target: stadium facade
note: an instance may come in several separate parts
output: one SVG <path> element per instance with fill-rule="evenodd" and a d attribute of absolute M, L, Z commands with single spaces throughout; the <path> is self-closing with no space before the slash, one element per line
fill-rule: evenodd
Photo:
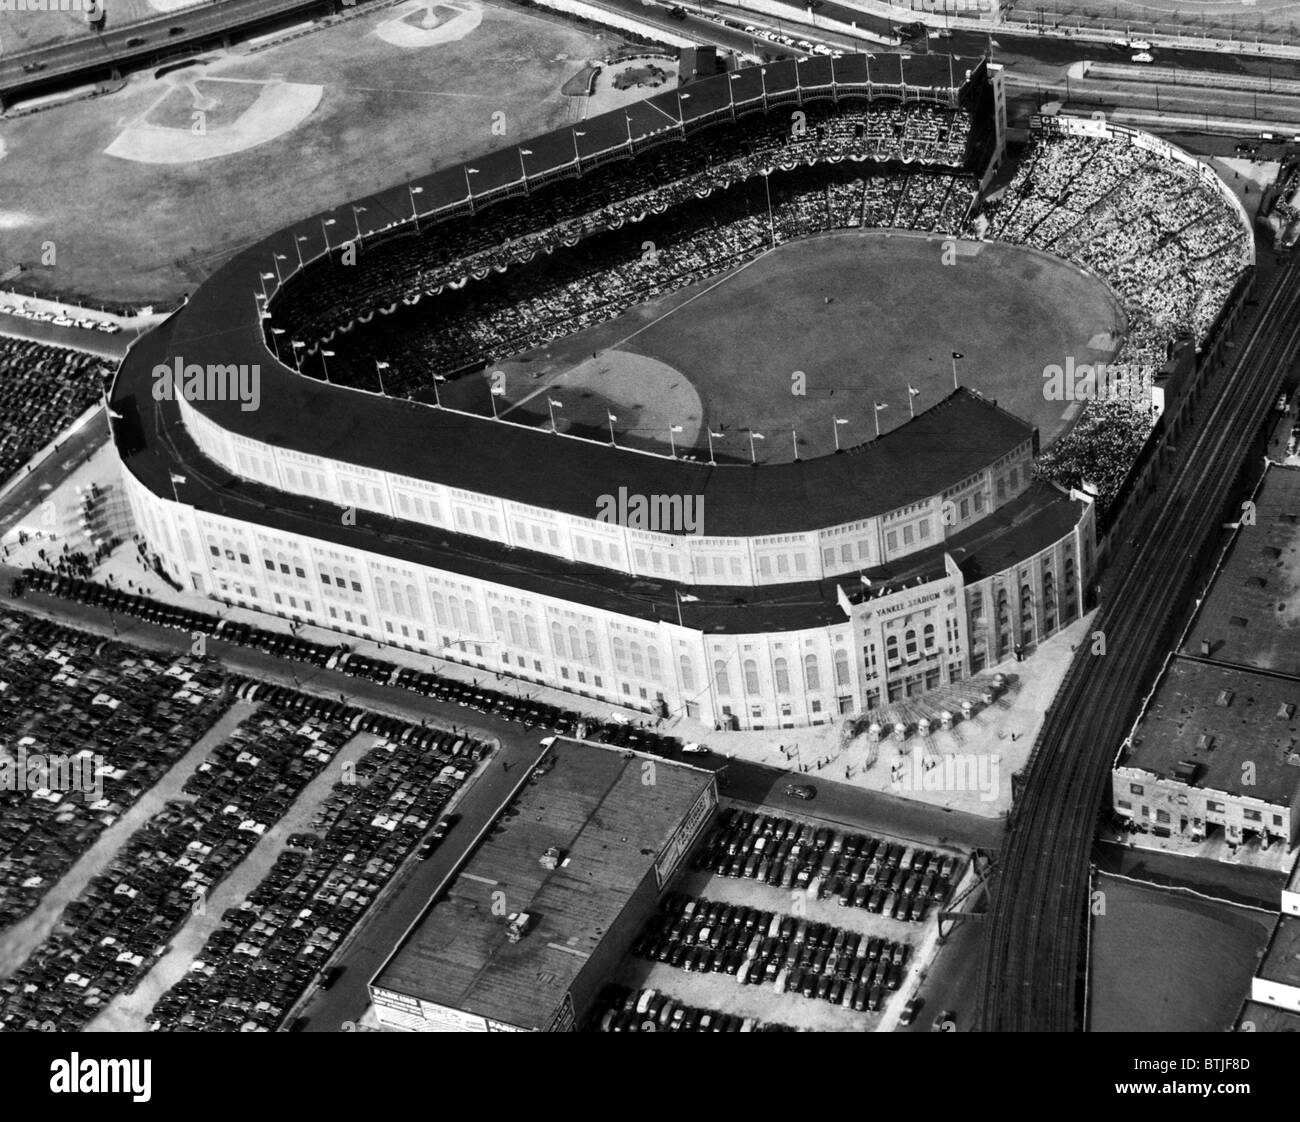
<path fill-rule="evenodd" d="M 724 137 L 745 115 L 850 104 L 924 105 L 970 114 L 964 171 L 980 183 L 1002 154 L 1000 76 L 985 64 L 956 77 L 952 58 L 855 57 L 776 64 L 692 83 L 689 103 L 669 93 L 356 203 L 351 212 L 370 276 L 388 276 L 391 288 L 369 291 L 338 268 L 341 217 L 315 216 L 239 253 L 124 360 L 112 396 L 114 436 L 135 521 L 163 568 L 180 586 L 221 600 L 635 708 L 740 728 L 794 727 L 914 697 L 1012 658 L 1081 615 L 1096 558 L 1091 499 L 1035 480 L 1036 430 L 976 394 L 962 389 L 880 439 L 834 455 L 752 467 L 655 455 L 315 380 L 276 360 L 286 342 L 301 334 L 320 352 L 344 317 L 367 322 L 404 289 L 400 248 L 481 229 L 498 201 L 557 208 L 550 195 L 615 159 L 637 161 L 703 133 Z M 691 532 L 601 517 L 612 494 L 697 503 L 703 517 Z M 156 392 L 176 371 L 258 371 L 257 408 L 239 394 Z M 279 288 L 310 295 L 311 324 L 286 315 Z M 450 287 L 480 278 L 475 266 Z"/>

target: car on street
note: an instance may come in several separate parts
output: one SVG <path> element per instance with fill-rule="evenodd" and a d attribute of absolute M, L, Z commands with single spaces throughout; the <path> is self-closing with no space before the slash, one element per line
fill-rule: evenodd
<path fill-rule="evenodd" d="M 810 785 L 790 784 L 785 787 L 785 793 L 787 796 L 802 800 L 812 800 L 816 795 L 816 788 Z"/>

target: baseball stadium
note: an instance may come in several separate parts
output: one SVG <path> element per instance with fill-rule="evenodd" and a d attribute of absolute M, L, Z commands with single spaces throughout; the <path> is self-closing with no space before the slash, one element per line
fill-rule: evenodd
<path fill-rule="evenodd" d="M 785 61 L 718 74 L 393 187 L 278 231 L 234 255 L 123 360 L 110 399 L 114 439 L 137 527 L 176 586 L 221 600 L 652 713 L 734 728 L 797 727 L 916 698 L 1020 656 L 1088 611 L 1102 479 L 1060 482 L 1075 428 L 1113 407 L 1148 428 L 1176 346 L 1203 338 L 1253 257 L 1251 230 L 1240 204 L 1206 167 L 1155 138 L 1095 121 L 1066 121 L 1034 138 L 1015 168 L 1005 160 L 1005 107 L 998 67 L 941 56 L 856 56 Z M 1082 405 L 1044 393 L 1044 371 L 1067 362 L 1108 365 L 1113 400 Z"/>

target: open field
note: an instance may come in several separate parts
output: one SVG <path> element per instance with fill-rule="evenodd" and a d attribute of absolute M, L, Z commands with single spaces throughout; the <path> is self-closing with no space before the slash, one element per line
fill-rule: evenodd
<path fill-rule="evenodd" d="M 240 246 L 288 222 L 422 173 L 563 124 L 568 108 L 559 92 L 566 79 L 607 48 L 597 36 L 515 9 L 459 0 L 454 5 L 415 3 L 375 12 L 265 50 L 206 55 L 211 61 L 158 77 L 139 75 L 118 93 L 5 121 L 5 155 L 0 160 L 0 270 L 20 261 L 30 267 L 18 283 L 49 293 L 142 303 L 175 301 Z M 54 268 L 39 265 L 46 241 L 58 249 Z M 192 113 L 204 111 L 206 133 L 195 136 Z M 493 113 L 504 113 L 504 134 L 493 134 Z"/>
<path fill-rule="evenodd" d="M 1187 894 L 1101 875 L 1094 887 L 1104 893 L 1105 914 L 1093 917 L 1089 1028 L 1093 1031 L 1220 1032 L 1231 1026 L 1277 916 L 1271 914 L 1198 899 Z"/>
<path fill-rule="evenodd" d="M 874 438 L 873 402 L 889 406 L 879 414 L 882 433 L 908 420 L 908 384 L 921 391 L 914 401 L 919 412 L 952 390 L 952 351 L 958 351 L 960 381 L 1037 426 L 1045 445 L 1067 425 L 1068 404 L 1044 400 L 1042 370 L 1051 363 L 1107 361 L 1117 350 L 1124 317 L 1108 287 L 1063 261 L 1024 248 L 967 242 L 952 265 L 943 265 L 941 240 L 878 231 L 833 234 L 786 244 L 742 269 L 630 310 L 615 320 L 504 364 L 511 419 L 547 421 L 547 386 L 564 404 L 562 422 L 572 431 L 600 438 L 607 433 L 607 410 L 616 414 L 620 443 L 666 448 L 670 424 L 683 425 L 676 444 L 708 452 L 704 423 L 728 435 L 714 449 L 719 458 L 749 459 L 749 429 L 765 434 L 756 458 L 776 462 L 793 458 L 793 430 L 802 459 L 834 451 L 836 416 L 843 448 Z M 473 402 L 463 407 L 487 409 L 485 391 Z M 796 394 L 795 372 L 803 372 L 803 394 Z"/>

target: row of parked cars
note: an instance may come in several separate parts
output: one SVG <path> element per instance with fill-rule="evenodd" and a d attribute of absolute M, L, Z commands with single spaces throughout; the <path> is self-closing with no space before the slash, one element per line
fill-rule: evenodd
<path fill-rule="evenodd" d="M 5 608 L 0 613 L 0 744 L 12 761 L 14 782 L 0 785 L 0 929 L 30 914 L 87 849 L 205 734 L 226 705 L 226 678 L 220 668 L 189 657 L 172 657 L 142 650 Z"/>
<path fill-rule="evenodd" d="M 428 748 L 417 739 L 380 741 L 356 763 L 353 782 L 339 782 L 311 819 L 311 830 L 291 834 L 265 877 L 240 905 L 224 910 L 219 926 L 185 976 L 157 1002 L 147 1022 L 152 1030 L 197 1031 L 270 1031 L 283 1021 L 299 997 L 314 981 L 328 989 L 343 969 L 327 965 L 343 940 L 422 838 L 422 855 L 446 835 L 449 818 L 438 816 L 468 776 L 467 757 L 457 760 L 449 752 L 453 740 L 449 737 Z"/>
<path fill-rule="evenodd" d="M 113 998 L 132 989 L 162 955 L 181 926 L 205 904 L 214 888 L 242 863 L 262 835 L 287 811 L 307 784 L 325 767 L 351 734 L 338 726 L 270 708 L 260 708 L 211 750 L 183 787 L 189 799 L 173 799 L 132 834 L 110 863 L 63 912 L 54 931 L 1 986 L 0 1027 L 21 1029 L 49 1020 L 62 1032 L 82 1029 Z"/>
<path fill-rule="evenodd" d="M 31 568 L 25 571 L 14 587 L 18 595 L 27 587 L 135 617 L 259 649 L 288 660 L 301 661 L 374 682 L 409 690 L 444 703 L 449 703 L 523 725 L 670 758 L 699 749 L 694 745 L 684 748 L 680 739 L 622 720 L 599 721 L 550 704 L 406 666 L 354 652 L 344 645 L 326 645 L 274 631 L 268 631 L 194 610 L 163 604 L 112 587 Z"/>
<path fill-rule="evenodd" d="M 0 313 L 6 313 L 14 317 L 35 322 L 46 322 L 63 327 L 74 326 L 88 330 L 96 330 L 109 334 L 116 334 L 122 330 L 116 322 L 98 320 L 87 317 L 74 317 L 65 313 L 51 312 L 28 308 L 22 304 L 14 307 L 0 306 Z M 33 63 L 24 65 L 24 70 L 30 68 L 41 68 L 42 64 Z"/>
<path fill-rule="evenodd" d="M 721 973 L 736 977 L 738 984 L 769 985 L 778 993 L 794 993 L 863 1011 L 879 1011 L 886 993 L 900 988 L 910 952 L 909 944 L 866 935 L 800 917 L 674 893 L 667 894 L 632 946 L 633 954 L 689 971 Z"/>
<path fill-rule="evenodd" d="M 854 832 L 844 832 L 781 816 L 729 807 L 723 809 L 708 836 L 692 857 L 692 867 L 724 876 L 754 879 L 785 890 L 804 891 L 821 900 L 835 899 L 839 905 L 859 907 L 900 920 L 922 922 L 932 904 L 946 900 L 960 871 L 959 858 L 917 846 L 912 847 Z"/>
<path fill-rule="evenodd" d="M 590 1032 L 782 1032 L 795 1031 L 790 1026 L 691 1006 L 655 989 L 632 990 L 626 987 L 612 984 L 605 987 L 589 1020 Z"/>

